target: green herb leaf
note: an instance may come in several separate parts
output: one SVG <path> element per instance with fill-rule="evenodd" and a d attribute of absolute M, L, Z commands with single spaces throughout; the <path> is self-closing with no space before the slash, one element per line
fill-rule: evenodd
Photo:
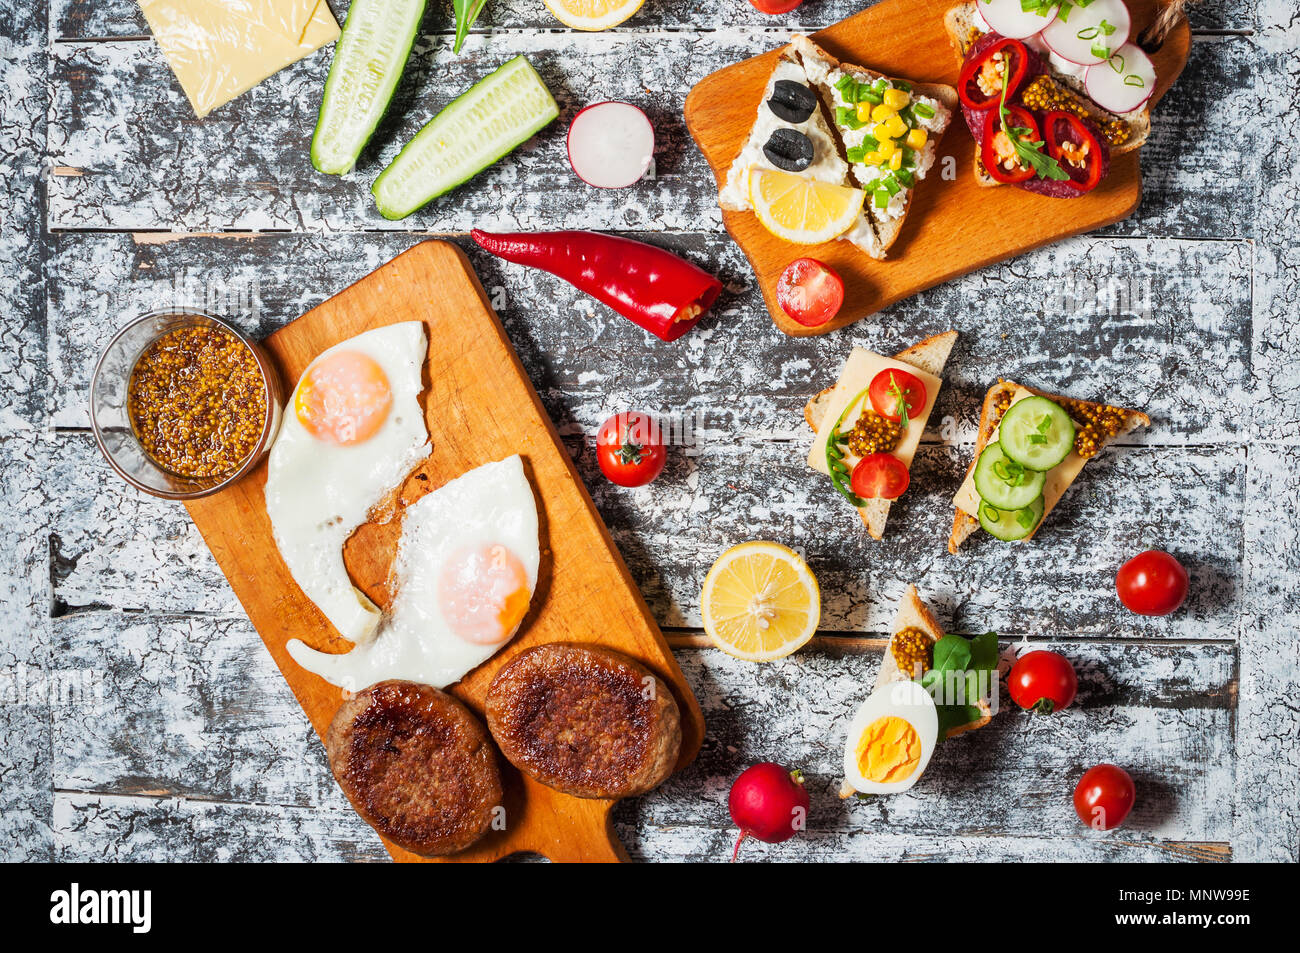
<path fill-rule="evenodd" d="M 1029 130 L 1022 127 L 1011 127 L 1006 101 L 1010 78 L 1012 70 L 1008 69 L 1004 71 L 999 109 L 999 117 L 1003 131 L 1006 132 L 1020 162 L 1032 168 L 1037 176 L 1045 179 L 1063 181 L 1070 177 L 1064 172 L 1057 161 L 1042 152 L 1043 141 L 1031 142 L 1027 139 Z"/>
<path fill-rule="evenodd" d="M 900 415 L 900 429 L 905 433 L 909 424 L 909 412 L 911 408 L 906 398 L 906 393 L 896 380 L 895 376 L 891 371 L 890 376 L 890 386 L 887 393 L 894 399 L 895 412 Z"/>
<path fill-rule="evenodd" d="M 459 53 L 465 39 L 481 12 L 486 0 L 453 0 L 456 24 L 456 35 L 453 48 L 453 53 Z"/>
<path fill-rule="evenodd" d="M 970 642 L 961 636 L 957 635 L 946 635 L 935 643 L 933 654 L 933 670 L 940 672 L 965 670 L 971 663 L 972 653 Z"/>

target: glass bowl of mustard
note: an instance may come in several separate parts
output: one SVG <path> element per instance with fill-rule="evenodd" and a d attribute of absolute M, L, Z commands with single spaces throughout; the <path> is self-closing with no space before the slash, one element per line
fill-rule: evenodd
<path fill-rule="evenodd" d="M 262 347 L 235 327 L 207 313 L 182 307 L 147 313 L 123 326 L 106 346 L 94 370 L 90 390 L 90 413 L 95 439 L 111 467 L 131 485 L 144 492 L 171 500 L 194 500 L 218 492 L 254 470 L 267 455 L 281 420 L 283 397 L 278 374 Z"/>

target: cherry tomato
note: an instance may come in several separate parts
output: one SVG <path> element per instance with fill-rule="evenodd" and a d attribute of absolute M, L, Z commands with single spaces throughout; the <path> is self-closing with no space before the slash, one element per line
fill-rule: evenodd
<path fill-rule="evenodd" d="M 811 258 L 801 258 L 793 261 L 784 269 L 777 283 L 777 298 L 782 309 L 795 321 L 804 326 L 813 327 L 825 324 L 837 314 L 844 301 L 844 287 L 841 278 L 833 269 L 821 262 Z"/>
<path fill-rule="evenodd" d="M 985 84 L 997 90 L 994 94 L 986 93 L 979 85 L 979 79 L 986 66 L 992 63 L 995 55 L 1002 54 L 1002 63 L 1010 65 L 1011 72 L 1007 92 L 1008 101 L 1018 91 L 1025 77 L 1029 61 L 1029 54 L 1024 43 L 1017 39 L 1000 38 L 986 43 L 978 42 L 970 49 L 959 75 L 958 92 L 960 102 L 969 109 L 982 110 L 996 105 L 1001 99 L 1001 73 L 995 74 L 992 66 L 985 78 Z"/>
<path fill-rule="evenodd" d="M 1133 612 L 1143 615 L 1160 616 L 1170 614 L 1182 605 L 1187 595 L 1189 582 L 1187 572 L 1175 557 L 1160 550 L 1148 550 L 1128 561 L 1119 570 L 1116 577 L 1117 592 L 1122 603 Z"/>
<path fill-rule="evenodd" d="M 901 460 L 889 453 L 874 453 L 862 458 L 855 467 L 852 473 L 850 483 L 853 493 L 865 499 L 881 498 L 890 500 L 897 499 L 908 487 L 910 480 L 908 469 Z"/>
<path fill-rule="evenodd" d="M 758 10 L 766 14 L 780 14 L 790 12 L 800 5 L 803 0 L 750 0 L 751 4 Z"/>
<path fill-rule="evenodd" d="M 1121 768 L 1111 764 L 1101 764 L 1090 769 L 1080 778 L 1073 795 L 1074 806 L 1079 817 L 1087 825 L 1097 830 L 1110 830 L 1122 825 L 1135 803 L 1135 787 L 1131 776 Z"/>
<path fill-rule="evenodd" d="M 901 422 L 900 397 L 910 418 L 918 414 L 926 407 L 927 393 L 924 383 L 917 377 L 905 371 L 888 369 L 876 374 L 869 386 L 869 399 L 874 410 L 881 416 L 895 422 Z"/>
<path fill-rule="evenodd" d="M 989 174 L 997 181 L 1008 184 L 1015 184 L 1029 180 L 1036 174 L 1032 166 L 1019 160 L 1010 137 L 1011 133 L 1003 132 L 999 109 L 990 109 L 984 115 L 984 126 L 980 149 L 982 162 Z M 1020 106 L 1008 105 L 1007 110 L 1013 128 L 1027 129 L 1029 133 L 1020 135 L 1021 139 L 1036 142 L 1041 139 L 1038 125 L 1032 114 Z M 1007 169 L 1002 163 L 1007 160 L 1013 161 L 1012 169 Z"/>
<path fill-rule="evenodd" d="M 1059 110 L 1046 113 L 1042 125 L 1047 154 L 1054 159 L 1069 176 L 1066 184 L 1080 192 L 1090 192 L 1100 181 L 1107 163 L 1108 149 L 1103 138 L 1095 133 L 1088 123 L 1068 112 Z"/>
<path fill-rule="evenodd" d="M 660 475 L 666 463 L 666 453 L 659 424 L 651 415 L 640 412 L 624 412 L 611 417 L 602 424 L 597 436 L 597 457 L 602 471 L 610 481 L 620 486 L 633 487 L 646 485 Z"/>
<path fill-rule="evenodd" d="M 1008 676 L 1008 687 L 1014 701 L 1023 709 L 1045 714 L 1067 708 L 1075 698 L 1077 690 L 1077 676 L 1070 662 L 1058 653 L 1044 650 L 1034 650 L 1017 659 Z"/>

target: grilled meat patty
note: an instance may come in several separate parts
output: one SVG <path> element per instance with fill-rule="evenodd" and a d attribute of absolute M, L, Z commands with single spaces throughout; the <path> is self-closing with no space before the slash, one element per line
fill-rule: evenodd
<path fill-rule="evenodd" d="M 666 780 L 676 763 L 681 741 L 679 709 L 667 685 L 642 665 L 618 652 L 590 644 L 550 643 L 523 652 L 499 672 L 490 687 L 485 707 L 488 727 L 502 752 L 518 769 L 544 784 L 571 795 L 592 798 L 617 798 L 645 793 Z"/>
<path fill-rule="evenodd" d="M 407 850 L 430 857 L 462 851 L 478 840 L 490 826 L 494 810 L 503 800 L 498 764 L 488 734 L 474 714 L 455 698 L 427 685 L 395 680 L 377 683 L 344 702 L 329 728 L 326 746 L 333 774 L 358 813 L 382 835 Z"/>

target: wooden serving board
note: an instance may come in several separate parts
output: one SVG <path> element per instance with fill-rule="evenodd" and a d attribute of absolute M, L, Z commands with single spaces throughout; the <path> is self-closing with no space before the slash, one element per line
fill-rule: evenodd
<path fill-rule="evenodd" d="M 670 685 L 681 710 L 682 740 L 679 769 L 695 758 L 703 736 L 702 711 L 608 533 L 464 254 L 452 244 L 427 240 L 272 335 L 265 344 L 289 391 L 312 359 L 328 347 L 370 329 L 402 321 L 423 320 L 429 336 L 423 400 L 433 450 L 430 458 L 409 476 L 397 495 L 405 505 L 470 469 L 517 452 L 522 456 L 539 505 L 542 558 L 537 590 L 520 634 L 504 649 L 448 690 L 482 717 L 485 694 L 498 669 L 521 650 L 543 643 L 568 640 L 602 643 L 640 660 Z M 278 554 L 264 504 L 265 464 L 229 490 L 188 504 L 189 512 L 274 659 L 322 740 L 342 699 L 342 691 L 296 665 L 284 649 L 291 637 L 328 652 L 350 647 L 302 593 Z M 494 860 L 522 850 L 540 853 L 555 861 L 613 861 L 627 858 L 609 823 L 613 801 L 572 798 L 527 779 L 501 757 L 507 828 L 490 832 L 471 849 L 447 860 Z M 382 608 L 388 605 L 387 579 L 400 531 L 400 518 L 362 525 L 345 546 L 345 561 L 354 583 Z M 421 857 L 386 843 L 396 861 L 420 861 Z"/>
<path fill-rule="evenodd" d="M 750 260 L 774 323 L 791 336 L 820 335 L 841 328 L 929 287 L 1055 241 L 1120 221 L 1136 210 L 1141 192 L 1138 150 L 1113 158 L 1108 176 L 1097 189 L 1080 199 L 1052 199 L 1012 187 L 982 188 L 973 177 L 974 142 L 959 112 L 944 136 L 933 169 L 916 190 L 903 230 L 884 261 L 875 261 L 844 240 L 811 246 L 790 244 L 768 233 L 750 211 L 722 211 L 725 226 Z M 886 0 L 811 36 L 828 51 L 843 61 L 918 82 L 956 83 L 961 63 L 944 30 L 943 16 L 958 0 Z M 721 185 L 750 132 L 779 49 L 710 73 L 690 91 L 685 106 L 686 124 Z M 810 329 L 791 320 L 777 304 L 775 283 L 788 262 L 807 255 L 830 264 L 845 280 L 845 303 L 839 315 L 823 326 Z M 1159 77 L 1152 105 L 1168 90 L 1186 64 L 1191 34 L 1184 18 L 1152 58 Z M 1136 36 L 1154 20 L 1160 0 L 1128 0 Z M 956 180 L 941 178 L 946 156 L 955 157 Z"/>

